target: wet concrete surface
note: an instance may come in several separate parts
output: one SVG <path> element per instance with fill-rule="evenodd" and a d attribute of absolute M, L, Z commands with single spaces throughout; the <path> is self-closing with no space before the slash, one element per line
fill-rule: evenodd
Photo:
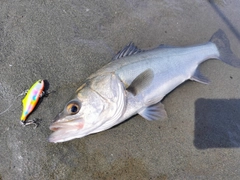
<path fill-rule="evenodd" d="M 70 98 L 72 94 L 89 75 L 110 61 L 112 56 L 125 45 L 132 41 L 140 48 L 149 48 L 164 44 L 182 46 L 206 42 L 214 32 L 220 28 L 224 30 L 230 40 L 232 50 L 240 57 L 239 17 L 240 13 L 240 4 L 238 0 L 225 1 L 221 0 L 212 1 L 162 0 L 127 0 L 121 1 L 113 0 L 83 1 L 78 0 L 62 1 L 39 0 L 35 1 L 2 1 L 0 3 L 0 111 L 2 112 L 12 104 L 11 108 L 7 112 L 0 115 L 0 179 L 6 180 L 33 179 L 144 179 L 240 179 L 240 141 L 239 137 L 240 123 L 239 110 L 240 89 L 239 84 L 240 70 L 229 66 L 217 60 L 208 61 L 201 65 L 201 71 L 212 81 L 208 86 L 194 82 L 186 82 L 171 93 L 163 101 L 168 114 L 168 119 L 161 121 L 149 122 L 139 116 L 135 116 L 123 123 L 109 130 L 82 138 L 63 143 L 55 144 L 49 143 L 47 139 L 51 133 L 49 126 L 56 115 Z M 38 79 L 46 79 L 50 82 L 49 90 L 57 90 L 45 98 L 29 118 L 42 118 L 41 125 L 35 129 L 31 127 L 22 127 L 19 123 L 21 112 L 21 97 L 16 97 L 34 83 Z"/>

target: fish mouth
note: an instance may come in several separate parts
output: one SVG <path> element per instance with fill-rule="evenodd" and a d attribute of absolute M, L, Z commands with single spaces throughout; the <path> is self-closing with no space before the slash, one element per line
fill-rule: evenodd
<path fill-rule="evenodd" d="M 54 143 L 67 141 L 72 139 L 76 136 L 75 135 L 79 133 L 79 130 L 83 129 L 84 123 L 83 119 L 75 119 L 70 121 L 64 122 L 54 122 L 54 123 L 50 125 L 49 129 L 54 132 L 50 135 L 49 140 L 49 142 L 54 142 Z"/>
<path fill-rule="evenodd" d="M 68 123 L 52 123 L 54 124 L 50 125 L 49 129 L 52 131 L 54 131 L 54 132 L 59 130 L 62 129 L 66 128 L 68 125 Z"/>
<path fill-rule="evenodd" d="M 60 129 L 64 129 L 68 128 L 67 129 L 71 128 L 72 129 L 77 129 L 75 128 L 80 129 L 84 126 L 82 126 L 83 124 L 83 118 L 79 117 L 79 116 L 77 117 L 67 116 L 62 112 L 63 113 L 59 113 L 54 119 L 52 124 L 50 125 L 49 129 L 55 132 L 56 131 L 58 131 Z"/>
<path fill-rule="evenodd" d="M 81 119 L 75 119 L 70 121 L 64 122 L 54 122 L 54 123 L 50 125 L 49 129 L 55 132 L 56 131 L 58 131 L 60 129 L 82 129 L 83 127 L 83 120 Z"/>
<path fill-rule="evenodd" d="M 50 126 L 49 128 L 50 130 L 55 132 L 56 131 L 60 129 L 59 127 L 54 127 Z"/>

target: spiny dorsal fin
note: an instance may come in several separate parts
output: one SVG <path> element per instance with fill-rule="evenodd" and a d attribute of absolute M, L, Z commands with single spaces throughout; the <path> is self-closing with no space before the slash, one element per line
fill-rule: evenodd
<path fill-rule="evenodd" d="M 148 69 L 146 70 L 140 74 L 134 79 L 130 85 L 126 90 L 130 92 L 135 96 L 145 88 L 150 85 L 154 77 L 154 74 L 152 70 L 150 69 Z"/>
<path fill-rule="evenodd" d="M 113 60 L 119 59 L 124 57 L 129 56 L 136 54 L 140 52 L 143 52 L 143 50 L 137 48 L 137 46 L 135 46 L 133 42 L 130 42 L 130 43 L 117 53 L 112 59 Z"/>

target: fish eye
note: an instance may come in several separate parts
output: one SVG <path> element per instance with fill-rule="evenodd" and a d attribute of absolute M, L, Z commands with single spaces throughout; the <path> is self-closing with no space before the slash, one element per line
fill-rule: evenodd
<path fill-rule="evenodd" d="M 72 102 L 68 104 L 66 109 L 67 109 L 68 114 L 73 115 L 77 114 L 79 112 L 80 108 L 80 107 L 79 103 L 75 102 Z"/>

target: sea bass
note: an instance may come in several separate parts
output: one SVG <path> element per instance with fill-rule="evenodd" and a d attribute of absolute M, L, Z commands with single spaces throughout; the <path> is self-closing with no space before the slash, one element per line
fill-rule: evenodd
<path fill-rule="evenodd" d="M 85 83 L 77 89 L 73 99 L 68 102 L 62 111 L 56 117 L 50 128 L 54 132 L 49 136 L 49 141 L 54 143 L 68 141 L 76 138 L 80 138 L 85 136 L 91 134 L 106 130 L 120 123 L 134 115 L 137 114 L 150 121 L 165 118 L 167 114 L 161 101 L 168 93 L 187 80 L 193 80 L 198 82 L 208 84 L 208 79 L 201 74 L 198 69 L 199 64 L 209 59 L 218 59 L 234 67 L 240 67 L 240 59 L 231 52 L 229 41 L 222 30 L 218 30 L 212 37 L 209 42 L 195 46 L 183 47 L 174 47 L 163 45 L 151 50 L 139 50 L 132 42 L 124 48 L 114 57 L 112 61 L 86 79 Z"/>

